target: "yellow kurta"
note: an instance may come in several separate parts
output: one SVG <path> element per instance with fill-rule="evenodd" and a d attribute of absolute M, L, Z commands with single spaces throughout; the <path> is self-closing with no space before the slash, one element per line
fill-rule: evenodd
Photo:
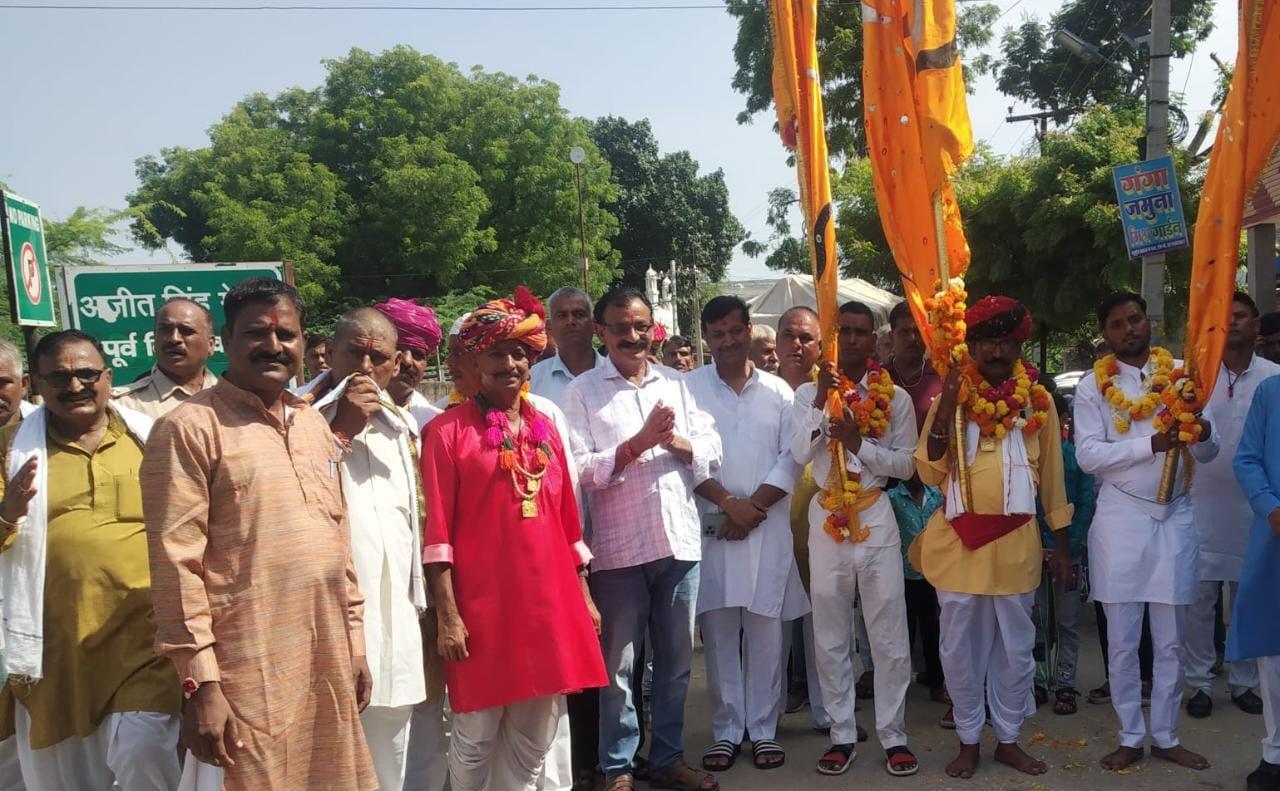
<path fill-rule="evenodd" d="M 322 415 L 291 394 L 282 396 L 292 412 L 283 424 L 255 396 L 224 379 L 158 421 L 152 431 L 142 473 L 158 628 L 156 650 L 174 661 L 182 678 L 219 682 L 237 721 L 244 748 L 230 748 L 236 765 L 225 770 L 226 791 L 366 791 L 378 785 L 359 720 L 352 671 L 352 656 L 364 656 L 363 598 L 357 586 L 338 467 L 339 447 Z"/>
<path fill-rule="evenodd" d="M 804 466 L 802 477 L 797 481 L 792 497 L 790 515 L 793 537 L 793 548 L 800 577 L 806 594 L 810 591 L 810 572 L 808 540 L 810 527 L 808 514 L 811 500 L 821 489 L 812 476 L 812 464 Z"/>
<path fill-rule="evenodd" d="M 978 595 L 1010 595 L 1031 592 L 1039 586 L 1043 564 L 1043 549 L 1038 526 L 1034 517 L 1021 527 L 975 550 L 967 549 L 945 517 L 945 509 L 938 509 L 910 548 L 910 560 L 937 590 Z M 1036 435 L 1024 437 L 1027 456 L 1049 526 L 1056 531 L 1069 526 L 1073 509 L 1066 498 L 1061 447 L 1061 431 L 1055 407 L 1051 403 L 1047 420 Z M 1002 514 L 1004 505 L 1003 453 L 998 439 L 991 450 L 979 449 L 970 468 L 974 512 L 980 514 Z M 935 462 L 928 459 L 928 438 L 939 402 L 935 401 L 922 428 L 915 456 L 919 475 L 924 483 L 945 488 L 944 484 L 951 472 L 950 454 Z"/>
<path fill-rule="evenodd" d="M 68 738 L 91 736 L 108 714 L 131 711 L 178 714 L 181 690 L 172 664 L 152 651 L 156 630 L 152 607 L 150 575 L 138 473 L 143 450 L 113 412 L 105 436 L 93 454 L 48 428 L 48 529 L 44 609 L 44 678 L 32 686 L 7 683 L 0 695 L 0 739 L 14 733 L 13 704 L 15 696 L 32 718 L 31 748 L 42 749 Z M 8 453 L 17 425 L 0 429 L 0 446 Z M 17 533 L 9 532 L 0 548 L 8 549 Z"/>

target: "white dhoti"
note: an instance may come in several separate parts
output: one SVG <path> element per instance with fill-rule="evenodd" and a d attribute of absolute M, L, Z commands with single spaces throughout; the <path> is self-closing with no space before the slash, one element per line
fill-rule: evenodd
<path fill-rule="evenodd" d="M 1264 720 L 1266 733 L 1262 741 L 1262 759 L 1269 763 L 1280 765 L 1280 656 L 1259 657 L 1257 661 L 1260 691 L 1264 704 Z"/>
<path fill-rule="evenodd" d="M 30 748 L 31 720 L 21 703 L 15 705 L 16 749 L 26 791 L 55 791 L 111 789 L 115 784 L 123 791 L 173 791 L 178 785 L 180 774 L 178 755 L 179 717 L 151 712 L 122 712 L 108 715 L 91 736 L 65 739 L 52 746 L 34 750 Z"/>
<path fill-rule="evenodd" d="M 1188 609 L 1185 620 L 1185 672 L 1187 686 L 1192 690 L 1211 694 L 1214 680 L 1212 669 L 1217 660 L 1217 656 L 1214 640 L 1218 583 L 1211 581 L 1200 582 L 1197 599 Z M 1229 692 L 1233 698 L 1257 687 L 1259 682 L 1257 663 L 1252 659 L 1227 663 Z M 1226 601 L 1234 601 L 1238 582 L 1224 582 Z M 1228 604 L 1223 611 L 1230 613 Z"/>
<path fill-rule="evenodd" d="M 823 706 L 831 720 L 831 743 L 852 744 L 857 742 L 854 669 L 851 656 L 854 630 L 853 596 L 859 592 L 875 667 L 874 692 L 877 737 L 885 749 L 906 744 L 905 706 L 911 675 L 911 661 L 906 616 L 902 555 L 899 545 L 868 547 L 861 543 L 834 543 L 821 528 L 826 515 L 816 497 L 810 509 L 810 555 L 815 661 L 821 684 Z"/>
<path fill-rule="evenodd" d="M 536 785 L 537 791 L 573 791 L 572 742 L 567 703 L 562 697 L 560 712 L 553 743 L 544 763 L 542 774 Z"/>
<path fill-rule="evenodd" d="M 474 712 L 454 713 L 449 759 L 450 780 L 453 791 L 486 791 L 490 789 L 506 791 L 535 791 L 547 755 L 551 748 L 564 705 L 564 697 L 559 695 L 541 697 Z"/>
<path fill-rule="evenodd" d="M 415 706 L 368 706 L 360 715 L 361 723 L 377 776 L 380 791 L 403 791 L 412 714 Z"/>
<path fill-rule="evenodd" d="M 727 607 L 704 612 L 699 617 L 705 649 L 713 733 L 713 738 L 739 744 L 746 734 L 754 741 L 774 738 L 781 710 L 783 642 L 781 619 L 762 616 L 740 607 Z"/>
<path fill-rule="evenodd" d="M 1146 727 L 1142 711 L 1140 671 L 1137 653 L 1141 635 L 1144 607 L 1148 609 L 1153 649 L 1153 680 L 1150 709 L 1152 743 L 1159 748 L 1177 747 L 1183 682 L 1183 641 L 1186 606 L 1139 602 L 1121 603 L 1104 603 L 1108 630 L 1108 666 L 1112 703 L 1120 722 L 1120 746 L 1139 748 L 1145 744 Z"/>
<path fill-rule="evenodd" d="M 1036 710 L 1033 690 L 1035 626 L 1031 615 L 1036 593 L 994 596 L 955 593 L 937 589 L 940 608 L 940 656 L 948 691 L 952 700 L 957 735 L 963 745 L 979 744 L 986 717 L 983 701 L 990 707 L 992 725 L 1000 743 L 1017 743 L 1022 725 Z"/>
<path fill-rule="evenodd" d="M 16 736 L 12 736 L 0 742 L 0 791 L 25 791 L 21 770 Z"/>
<path fill-rule="evenodd" d="M 410 727 L 410 746 L 406 768 L 404 788 L 408 791 L 443 791 L 448 775 L 448 757 L 445 733 L 444 701 L 434 703 L 420 703 L 414 707 Z"/>

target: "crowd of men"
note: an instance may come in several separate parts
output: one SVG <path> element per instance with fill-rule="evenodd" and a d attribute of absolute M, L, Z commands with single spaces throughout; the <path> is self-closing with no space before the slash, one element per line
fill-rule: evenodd
<path fill-rule="evenodd" d="M 1280 786 L 1280 319 L 1237 293 L 1218 383 L 1201 416 L 1160 423 L 1159 396 L 1176 361 L 1154 346 L 1142 297 L 1120 292 L 1098 306 L 1098 329 L 1109 352 L 1066 400 L 1022 358 L 1033 318 L 1016 300 L 986 296 L 965 315 L 972 366 L 936 373 L 908 305 L 895 305 L 884 328 L 874 309 L 854 301 L 839 307 L 836 363 L 822 363 L 822 326 L 814 310 L 796 306 L 765 327 L 736 296 L 711 298 L 699 315 L 711 362 L 680 335 L 661 341 L 644 292 L 616 286 L 597 300 L 566 286 L 541 304 L 527 290 L 477 306 L 444 333 L 430 306 L 401 298 L 347 311 L 328 335 L 307 334 L 305 305 L 289 284 L 253 278 L 227 292 L 221 329 L 203 304 L 176 298 L 157 311 L 155 368 L 135 382 L 116 387 L 99 340 L 73 329 L 42 336 L 28 360 L 0 341 L 0 605 L 6 682 L 0 692 L 0 791 L 182 791 L 319 789 L 399 791 L 561 789 L 715 789 L 741 756 L 764 772 L 787 761 L 776 727 L 783 712 L 806 708 L 831 742 L 814 764 L 823 775 L 846 773 L 870 734 L 855 722 L 859 699 L 869 699 L 886 773 L 906 778 L 920 769 L 906 737 L 907 693 L 914 677 L 947 712 L 960 746 L 945 773 L 967 779 L 979 771 L 982 728 L 994 729 L 994 760 L 1032 776 L 1048 768 L 1019 745 L 1022 726 L 1041 704 L 1075 714 L 1080 604 L 1095 600 L 1108 679 L 1088 697 L 1115 707 L 1119 744 L 1100 763 L 1121 771 L 1150 754 L 1194 771 L 1210 762 L 1179 743 L 1179 714 L 1211 715 L 1218 621 L 1224 620 L 1231 702 L 1265 721 L 1262 760 L 1247 782 L 1258 791 Z M 705 649 L 712 741 L 691 766 L 683 738 L 687 691 L 698 636 Z M 433 405 L 419 390 L 429 361 L 445 341 L 453 392 Z M 1157 497 L 1168 454 L 1183 460 L 1168 497 Z M 218 377 L 207 366 L 219 331 L 228 365 Z"/>

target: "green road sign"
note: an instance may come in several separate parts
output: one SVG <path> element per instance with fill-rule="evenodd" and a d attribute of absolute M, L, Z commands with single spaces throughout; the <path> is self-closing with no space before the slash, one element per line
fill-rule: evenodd
<path fill-rule="evenodd" d="M 222 303 L 226 292 L 238 282 L 255 277 L 283 278 L 283 265 L 279 263 L 188 264 L 69 266 L 62 268 L 62 300 L 64 324 L 91 334 L 101 341 L 113 371 L 114 385 L 128 384 L 152 367 L 155 357 L 154 323 L 156 310 L 167 301 L 176 297 L 189 298 L 209 308 L 213 315 L 216 334 L 224 322 Z M 221 339 L 217 338 L 207 367 L 220 375 L 227 365 Z"/>
<path fill-rule="evenodd" d="M 3 215 L 3 251 L 14 321 L 20 326 L 45 327 L 55 326 L 54 296 L 50 284 L 40 211 L 37 205 L 10 193 L 3 193 L 0 209 Z"/>

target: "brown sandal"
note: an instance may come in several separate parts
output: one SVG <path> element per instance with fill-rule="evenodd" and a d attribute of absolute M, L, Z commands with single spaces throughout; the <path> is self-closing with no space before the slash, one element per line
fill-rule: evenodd
<path fill-rule="evenodd" d="M 604 787 L 604 791 L 635 791 L 635 783 L 632 774 L 620 774 L 607 779 Z"/>
<path fill-rule="evenodd" d="M 652 770 L 649 783 L 652 788 L 665 789 L 671 789 L 675 791 L 718 791 L 719 784 L 715 777 L 710 774 L 693 769 L 682 759 L 678 759 L 675 763 L 660 770 Z"/>

